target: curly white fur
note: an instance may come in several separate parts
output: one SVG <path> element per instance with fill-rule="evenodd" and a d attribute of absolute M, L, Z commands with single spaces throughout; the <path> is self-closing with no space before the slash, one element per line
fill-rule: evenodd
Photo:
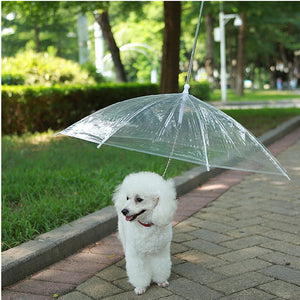
<path fill-rule="evenodd" d="M 113 200 L 118 214 L 118 221 L 119 237 L 121 241 L 125 252 L 126 266 L 129 281 L 135 288 L 136 294 L 143 294 L 152 281 L 163 287 L 168 286 L 168 279 L 170 275 L 171 269 L 170 247 L 172 236 L 172 227 L 171 223 L 177 207 L 176 192 L 173 180 L 165 180 L 157 174 L 149 172 L 132 173 L 125 177 L 121 185 L 118 186 L 113 196 Z"/>

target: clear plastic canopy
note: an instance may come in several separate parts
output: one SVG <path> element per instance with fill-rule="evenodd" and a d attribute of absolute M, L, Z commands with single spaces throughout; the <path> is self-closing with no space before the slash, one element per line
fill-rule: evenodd
<path fill-rule="evenodd" d="M 285 171 L 269 151 L 247 130 L 239 123 L 218 109 L 185 92 L 181 93 L 145 96 L 131 99 L 114 104 L 98 111 L 88 116 L 59 133 L 96 143 L 100 146 L 104 144 L 135 151 L 181 160 L 198 164 L 205 165 L 208 171 L 211 167 L 216 167 L 283 175 L 289 178 Z"/>

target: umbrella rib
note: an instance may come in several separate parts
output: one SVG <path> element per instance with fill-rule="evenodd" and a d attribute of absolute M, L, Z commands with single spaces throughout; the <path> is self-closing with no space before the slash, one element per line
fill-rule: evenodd
<path fill-rule="evenodd" d="M 227 116 L 228 118 L 232 120 L 233 124 L 237 126 L 247 137 L 251 139 L 251 140 L 256 146 L 260 148 L 260 149 L 275 165 L 277 169 L 279 169 L 289 180 L 289 176 L 286 173 L 283 168 L 282 169 L 277 161 L 269 152 L 264 146 L 257 142 L 257 140 L 252 133 L 247 130 L 239 123 L 229 116 Z M 224 132 L 229 140 L 231 141 L 233 146 L 238 153 L 241 154 L 240 150 L 236 147 L 231 138 L 225 130 L 224 131 Z M 224 128 L 223 124 L 218 121 L 219 127 L 220 125 L 223 129 Z"/>
<path fill-rule="evenodd" d="M 217 111 L 223 115 L 227 116 L 225 117 L 231 119 L 235 125 L 237 125 L 240 130 L 242 130 L 246 135 L 247 131 L 241 125 L 232 118 L 224 113 L 224 112 L 218 110 L 214 107 L 212 107 L 208 104 L 194 97 L 192 98 L 198 101 L 201 105 L 204 104 L 209 112 L 212 110 L 213 110 L 212 114 L 214 114 L 214 111 Z M 228 140 L 230 140 L 231 143 L 237 152 L 240 153 L 239 149 L 235 146 L 235 144 L 232 139 L 228 134 L 225 129 L 223 124 L 217 119 L 216 120 L 218 125 L 223 129 L 222 131 L 226 136 Z"/>
<path fill-rule="evenodd" d="M 162 127 L 159 131 L 158 136 L 159 138 L 165 131 L 167 126 L 171 119 L 174 115 L 174 113 L 176 109 L 179 105 L 179 102 L 178 104 L 173 106 L 170 113 L 168 115 Z M 154 140 L 158 140 L 157 138 Z M 174 139 L 175 141 L 176 143 L 176 139 Z M 178 132 L 178 129 L 177 130 Z"/>
<path fill-rule="evenodd" d="M 283 168 L 281 167 L 277 161 L 272 155 L 263 145 L 258 142 L 257 141 L 256 137 L 250 132 L 244 128 L 241 124 L 236 121 L 231 117 L 227 115 L 226 116 L 226 117 L 232 120 L 233 124 L 249 138 L 250 138 L 253 143 L 258 147 L 260 148 L 260 149 L 266 156 L 268 158 L 273 162 L 277 169 L 279 169 L 282 174 L 290 180 L 289 176 L 287 174 Z M 237 148 L 232 139 L 225 130 L 223 130 L 223 131 L 228 139 L 232 142 L 231 143 L 236 151 L 242 156 L 240 150 Z M 224 129 L 224 126 L 217 118 L 217 121 L 220 127 Z"/>
<path fill-rule="evenodd" d="M 251 140 L 252 142 L 256 142 L 255 143 L 260 149 L 267 157 L 268 158 L 272 161 L 278 170 L 289 180 L 291 180 L 287 173 L 286 172 L 284 168 L 282 168 L 277 160 L 264 145 L 258 142 L 257 141 L 256 137 L 250 132 L 248 130 L 248 136 Z M 238 127 L 241 128 L 243 128 L 243 126 L 237 122 L 236 122 Z"/>
<path fill-rule="evenodd" d="M 279 164 L 276 159 L 271 156 L 269 152 L 264 146 L 257 142 L 256 137 L 254 137 L 252 133 L 247 130 L 239 123 L 229 116 L 222 112 L 222 114 L 225 114 L 227 118 L 231 119 L 235 125 L 247 135 L 251 140 L 253 142 L 257 145 L 260 149 L 275 165 L 278 170 L 285 176 L 289 179 L 290 179 L 286 172 Z M 201 104 L 204 104 L 210 112 L 210 110 L 217 110 L 216 108 L 212 107 L 208 104 L 195 97 L 193 97 L 193 99 Z M 240 150 L 236 147 L 234 143 L 232 142 L 232 144 L 236 151 L 241 154 Z M 232 141 L 232 140 L 225 130 L 223 130 L 223 131 L 226 135 L 228 139 Z M 223 128 L 225 128 L 223 124 L 217 120 L 219 125 Z"/>
<path fill-rule="evenodd" d="M 222 130 L 223 133 L 226 137 L 227 141 L 230 141 L 230 143 L 236 151 L 240 154 L 241 154 L 240 150 L 237 148 L 234 142 L 230 136 L 227 132 L 223 124 L 217 119 L 216 120 L 216 121 L 218 125 Z M 245 134 L 247 133 L 243 127 L 242 126 L 238 128 L 243 131 L 244 135 Z M 229 119 L 232 119 L 234 125 L 235 123 L 235 125 L 238 123 L 231 118 Z"/>
<path fill-rule="evenodd" d="M 189 99 L 188 99 L 193 107 L 195 112 L 200 126 L 202 139 L 203 141 L 204 149 L 205 159 L 207 171 L 211 170 L 210 169 L 208 158 L 207 151 L 207 146 L 209 143 L 209 142 L 204 134 L 204 128 L 202 123 L 201 120 L 199 113 L 199 111 L 202 115 L 204 117 L 201 110 L 197 110 L 193 102 Z"/>
<path fill-rule="evenodd" d="M 243 126 L 242 126 L 232 118 L 224 113 L 225 112 L 220 111 L 213 107 L 212 107 L 206 103 L 194 97 L 200 104 L 204 104 L 206 106 L 207 110 L 207 111 L 211 112 L 213 109 L 212 114 L 216 113 L 213 111 L 217 111 L 223 115 L 227 116 L 225 117 L 232 120 L 233 122 L 233 124 L 237 125 L 239 129 L 243 131 L 246 135 L 247 131 L 247 130 L 244 129 Z M 240 153 L 239 149 L 235 146 L 235 144 L 232 139 L 228 134 L 224 127 L 224 126 L 217 118 L 216 120 L 218 125 L 223 129 L 222 131 L 226 136 L 228 140 L 230 140 L 231 143 L 237 152 Z"/>

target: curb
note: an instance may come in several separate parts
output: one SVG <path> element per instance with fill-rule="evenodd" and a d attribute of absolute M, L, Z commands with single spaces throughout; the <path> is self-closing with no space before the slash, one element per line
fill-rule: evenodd
<path fill-rule="evenodd" d="M 117 227 L 117 215 L 113 206 L 109 206 L 49 232 L 41 235 L 35 239 L 3 252 L 2 255 L 2 288 L 17 282 L 34 273 L 74 253 L 80 249 L 99 240 L 116 231 Z M 175 177 L 174 180 L 176 185 L 177 195 L 180 196 L 190 191 L 211 178 L 224 171 L 223 169 L 215 168 L 207 172 L 205 167 L 201 166 L 192 169 L 179 176 Z M 259 139 L 265 146 L 269 145 L 300 126 L 300 115 L 273 129 L 262 135 Z"/>

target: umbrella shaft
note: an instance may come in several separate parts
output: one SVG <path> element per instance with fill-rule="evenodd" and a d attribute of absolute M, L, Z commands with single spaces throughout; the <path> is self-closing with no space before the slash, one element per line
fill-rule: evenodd
<path fill-rule="evenodd" d="M 189 63 L 188 76 L 187 74 L 186 83 L 188 84 L 190 79 L 191 71 L 192 71 L 193 59 L 196 47 L 199 31 L 200 24 L 202 13 L 204 2 L 203 0 L 201 3 L 201 5 L 199 15 L 198 21 L 197 25 L 196 30 L 194 41 L 193 47 L 190 60 Z"/>

